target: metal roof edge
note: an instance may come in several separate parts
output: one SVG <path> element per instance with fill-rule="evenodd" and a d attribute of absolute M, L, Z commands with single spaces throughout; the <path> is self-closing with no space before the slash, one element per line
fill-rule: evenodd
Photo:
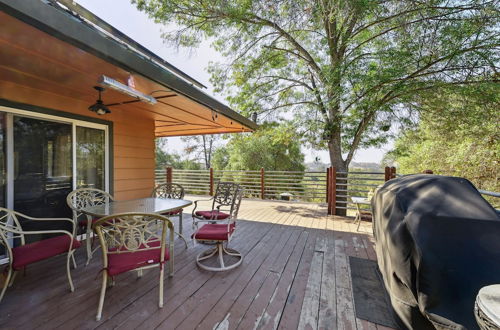
<path fill-rule="evenodd" d="M 231 109 L 226 105 L 220 102 L 171 72 L 123 45 L 117 41 L 108 37 L 102 32 L 84 23 L 80 20 L 66 12 L 40 0 L 28 0 L 18 1 L 0 0 L 0 10 L 61 40 L 88 52 L 106 61 L 129 71 L 138 73 L 158 83 L 166 86 L 178 93 L 219 113 L 253 130 L 258 127 L 254 122 Z"/>

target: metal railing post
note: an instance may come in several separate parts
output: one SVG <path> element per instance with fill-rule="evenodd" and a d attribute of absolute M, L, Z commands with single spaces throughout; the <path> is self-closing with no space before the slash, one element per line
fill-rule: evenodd
<path fill-rule="evenodd" d="M 214 181 L 213 168 L 210 167 L 209 170 L 209 195 L 212 196 L 214 195 Z"/>
<path fill-rule="evenodd" d="M 264 168 L 261 168 L 260 172 L 261 190 L 261 199 L 265 199 L 265 172 Z"/>
<path fill-rule="evenodd" d="M 173 172 L 173 168 L 169 166 L 167 167 L 166 168 L 166 182 L 168 183 L 172 183 Z"/>

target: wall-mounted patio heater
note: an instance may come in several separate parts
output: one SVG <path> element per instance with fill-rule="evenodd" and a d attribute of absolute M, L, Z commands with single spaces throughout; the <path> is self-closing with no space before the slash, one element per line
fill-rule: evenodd
<path fill-rule="evenodd" d="M 97 82 L 104 87 L 110 88 L 122 93 L 138 99 L 145 102 L 153 105 L 157 103 L 157 100 L 152 96 L 145 94 L 130 87 L 115 80 L 104 75 L 102 75 Z"/>

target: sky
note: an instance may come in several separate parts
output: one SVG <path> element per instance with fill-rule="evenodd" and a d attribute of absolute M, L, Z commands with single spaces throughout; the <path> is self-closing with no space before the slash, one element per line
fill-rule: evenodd
<path fill-rule="evenodd" d="M 221 95 L 215 94 L 209 80 L 210 76 L 206 69 L 210 61 L 215 62 L 224 62 L 224 57 L 210 47 L 208 42 L 202 43 L 197 49 L 191 50 L 182 49 L 178 50 L 164 43 L 161 37 L 162 31 L 166 31 L 168 27 L 157 24 L 145 14 L 137 10 L 135 6 L 131 4 L 129 0 L 77 0 L 76 2 L 128 36 L 192 77 L 204 84 L 207 88 L 206 92 L 222 102 L 226 103 Z M 380 162 L 385 152 L 391 149 L 391 144 L 380 148 L 359 149 L 353 160 L 357 162 Z M 321 151 L 302 148 L 306 158 L 306 162 L 312 162 L 317 156 L 323 163 L 330 163 L 327 150 Z M 174 151 L 182 154 L 184 146 L 180 138 L 168 138 L 168 151 Z"/>

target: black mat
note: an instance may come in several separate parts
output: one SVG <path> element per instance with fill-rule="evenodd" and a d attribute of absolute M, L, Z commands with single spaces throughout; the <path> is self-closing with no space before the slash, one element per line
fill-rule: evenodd
<path fill-rule="evenodd" d="M 353 257 L 349 257 L 351 276 L 356 317 L 374 323 L 397 329 L 398 327 L 394 319 L 391 305 L 380 274 L 376 262 L 372 260 Z"/>

